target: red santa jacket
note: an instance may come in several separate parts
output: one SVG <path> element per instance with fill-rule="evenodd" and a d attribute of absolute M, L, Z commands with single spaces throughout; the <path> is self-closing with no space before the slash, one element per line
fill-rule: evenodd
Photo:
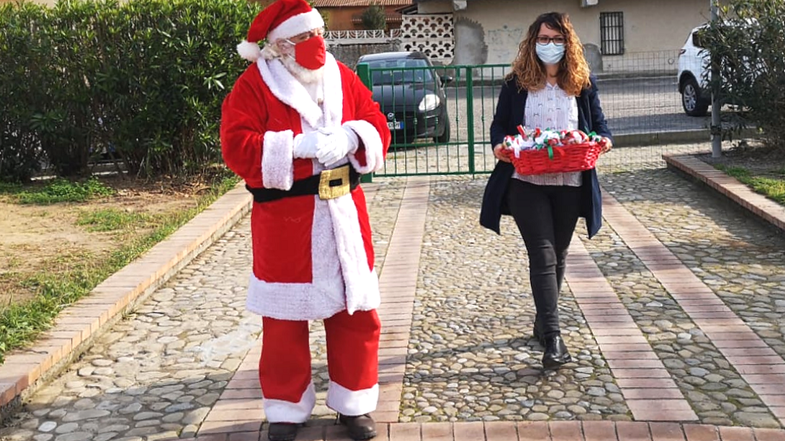
<path fill-rule="evenodd" d="M 369 222 L 364 193 L 359 186 L 348 195 L 325 201 L 314 195 L 290 197 L 253 205 L 251 221 L 253 252 L 253 267 L 246 306 L 253 312 L 278 319 L 305 320 L 325 318 L 345 309 L 350 311 L 375 309 L 380 301 Z M 293 158 L 293 139 L 297 134 L 324 127 L 349 126 L 356 132 L 361 140 L 359 149 L 346 158 L 359 173 L 368 173 L 381 168 L 390 143 L 390 134 L 378 104 L 372 101 L 370 92 L 353 72 L 328 54 L 323 81 L 324 106 L 317 105 L 306 90 L 278 60 L 260 59 L 242 74 L 223 103 L 221 129 L 222 152 L 226 164 L 250 186 L 288 190 L 293 182 L 319 173 L 323 168 L 316 160 Z"/>

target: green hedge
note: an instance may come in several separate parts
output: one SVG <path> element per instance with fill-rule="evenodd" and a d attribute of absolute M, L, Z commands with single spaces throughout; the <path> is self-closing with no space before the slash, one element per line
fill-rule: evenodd
<path fill-rule="evenodd" d="M 236 46 L 244 37 L 260 7 L 245 0 L 134 0 L 122 2 L 106 0 L 97 2 L 63 1 L 52 7 L 26 3 L 0 5 L 0 103 L 0 180 L 27 181 L 44 163 L 62 177 L 88 173 L 88 160 L 103 152 L 113 152 L 129 173 L 147 176 L 198 172 L 207 165 L 220 159 L 219 131 L 221 102 L 235 80 L 248 64 L 236 54 Z"/>

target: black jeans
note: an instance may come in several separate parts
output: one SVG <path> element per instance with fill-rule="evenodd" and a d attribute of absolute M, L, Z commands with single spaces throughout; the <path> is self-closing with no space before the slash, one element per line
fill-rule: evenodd
<path fill-rule="evenodd" d="M 560 186 L 539 186 L 512 178 L 508 187 L 507 196 L 508 206 L 523 238 L 529 257 L 530 281 L 536 308 L 535 324 L 542 336 L 551 336 L 559 333 L 558 298 L 564 276 L 569 245 L 579 216 L 581 191 L 580 187 Z"/>

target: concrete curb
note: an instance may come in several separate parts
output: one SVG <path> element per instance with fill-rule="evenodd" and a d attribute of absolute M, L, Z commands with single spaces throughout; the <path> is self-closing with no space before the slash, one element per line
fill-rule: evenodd
<path fill-rule="evenodd" d="M 708 129 L 699 129 L 695 130 L 688 130 L 640 133 L 618 134 L 613 136 L 614 143 L 614 147 L 641 147 L 655 145 L 689 143 L 707 142 L 711 140 L 711 135 Z"/>
<path fill-rule="evenodd" d="M 94 340 L 123 316 L 145 300 L 148 296 L 213 243 L 250 211 L 252 198 L 243 186 L 239 185 L 219 199 L 166 239 L 149 250 L 144 255 L 112 275 L 98 286 L 87 296 L 64 309 L 56 318 L 54 326 L 39 337 L 31 347 L 8 354 L 0 370 L 0 421 L 15 409 L 18 405 L 88 348 Z"/>
<path fill-rule="evenodd" d="M 636 147 L 653 146 L 673 144 L 696 143 L 711 142 L 711 134 L 708 128 L 705 129 L 675 130 L 671 131 L 651 132 L 634 133 L 614 134 L 614 147 Z M 738 139 L 755 139 L 759 136 L 754 129 L 745 129 L 740 134 Z"/>
<path fill-rule="evenodd" d="M 781 232 L 785 232 L 785 207 L 756 193 L 734 178 L 693 156 L 687 155 L 662 155 L 669 169 L 674 169 L 699 181 L 762 220 L 770 224 Z"/>

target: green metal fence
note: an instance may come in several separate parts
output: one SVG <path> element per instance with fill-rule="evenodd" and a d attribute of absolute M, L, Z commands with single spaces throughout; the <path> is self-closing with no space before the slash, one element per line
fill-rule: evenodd
<path fill-rule="evenodd" d="M 510 65 L 471 65 L 411 67 L 397 61 L 389 64 L 358 64 L 357 69 L 360 78 L 374 93 L 374 98 L 381 106 L 393 135 L 393 143 L 387 156 L 385 168 L 377 172 L 376 176 L 441 175 L 450 174 L 478 174 L 490 172 L 496 163 L 490 147 L 489 132 L 503 78 L 510 70 Z M 603 111 L 614 139 L 614 149 L 598 163 L 598 169 L 612 170 L 651 163 L 663 165 L 662 155 L 711 149 L 708 117 L 687 117 L 682 108 L 675 65 L 677 54 L 642 53 L 625 55 L 630 59 L 628 64 L 615 63 L 615 71 L 595 73 Z M 426 89 L 432 93 L 440 92 L 440 109 L 432 108 L 434 100 L 422 103 Z M 449 136 L 444 136 L 443 123 L 449 123 Z M 415 131 L 419 124 L 424 129 Z M 428 132 L 427 127 L 438 128 Z M 440 113 L 443 106 L 447 114 Z"/>
<path fill-rule="evenodd" d="M 383 170 L 376 172 L 375 176 L 400 176 L 419 175 L 470 174 L 491 172 L 495 162 L 490 146 L 489 133 L 499 91 L 504 76 L 509 70 L 509 65 L 455 66 L 414 66 L 404 60 L 389 60 L 372 64 L 358 63 L 357 72 L 364 84 L 373 91 L 375 101 L 379 103 L 392 135 L 392 144 Z"/>

